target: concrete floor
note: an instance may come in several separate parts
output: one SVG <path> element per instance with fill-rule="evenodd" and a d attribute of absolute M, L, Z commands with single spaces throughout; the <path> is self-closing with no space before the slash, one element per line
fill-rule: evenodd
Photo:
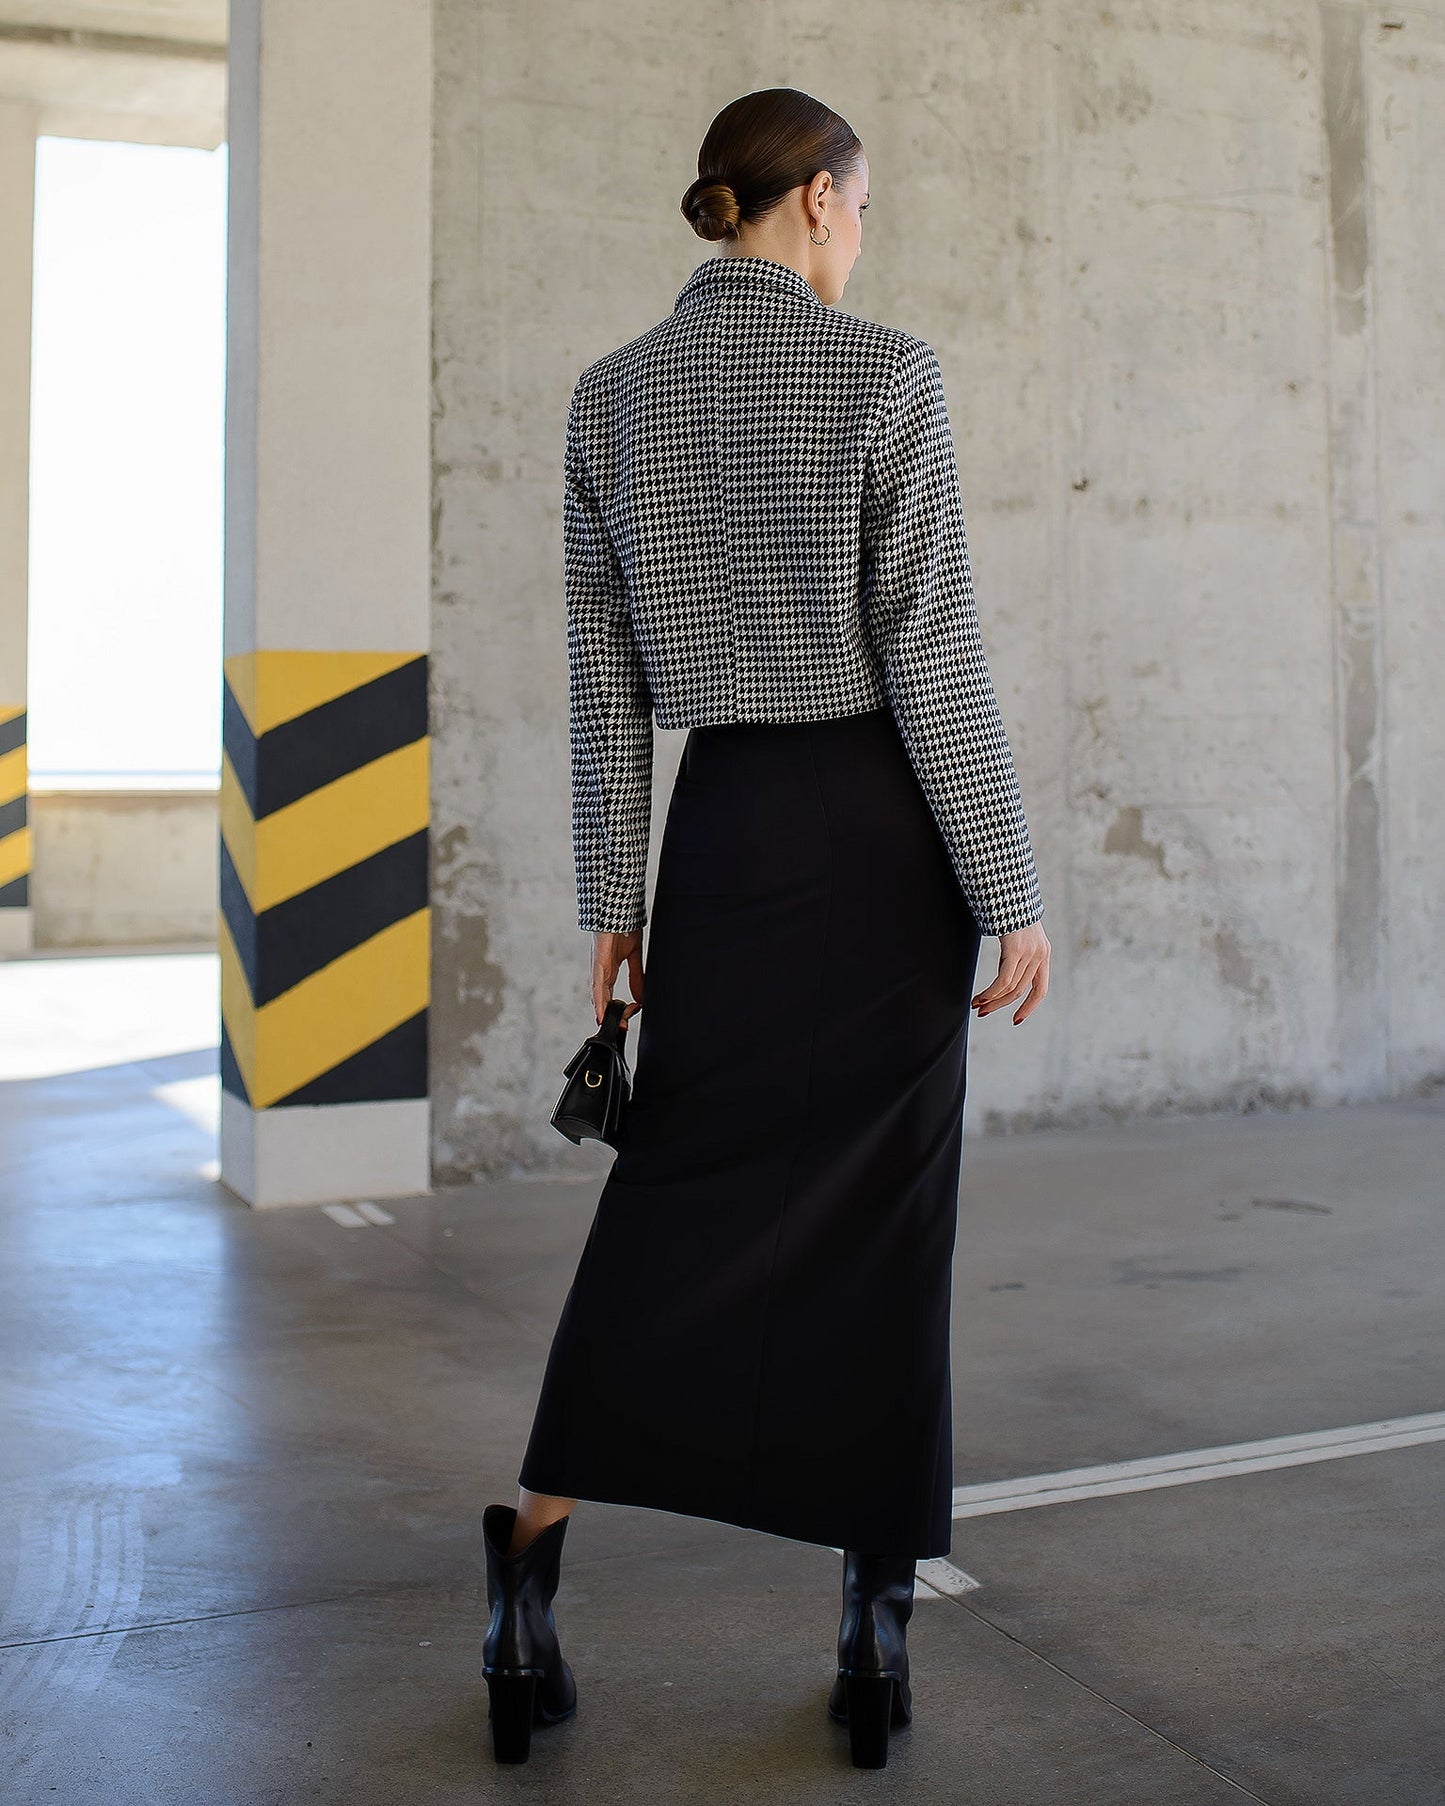
<path fill-rule="evenodd" d="M 916 1712 L 884 1771 L 855 1771 L 823 1704 L 831 1676 L 840 1562 L 832 1551 L 666 1513 L 582 1503 L 569 1532 L 557 1616 L 582 1701 L 574 1720 L 538 1733 L 528 1766 L 498 1770 L 487 1753 L 478 1649 L 485 1618 L 478 1517 L 487 1500 L 509 1499 L 548 1340 L 595 1202 L 596 1183 L 511 1182 L 385 1205 L 392 1222 L 347 1228 L 317 1208 L 252 1213 L 214 1182 L 215 1050 L 188 1047 L 214 964 L 161 961 L 174 1051 L 149 1011 L 139 1058 L 124 1058 L 124 1024 L 79 1037 L 117 1063 L 66 1071 L 65 1047 L 88 981 L 83 960 L 0 965 L 0 1023 L 22 1023 L 40 1075 L 0 1084 L 0 1357 L 4 1364 L 0 1514 L 2 1799 L 17 1806 L 475 1802 L 479 1799 L 698 1803 L 893 1797 L 994 1806 L 1435 1805 L 1445 1799 L 1440 1524 L 1445 1442 L 959 1519 L 952 1561 L 979 1585 L 950 1596 L 922 1585 L 911 1632 Z M 1445 1109 L 1425 1103 L 968 1141 L 956 1275 L 955 1368 L 959 1486 L 1431 1413 L 1445 1407 Z M 132 996 L 141 967 L 105 994 Z"/>

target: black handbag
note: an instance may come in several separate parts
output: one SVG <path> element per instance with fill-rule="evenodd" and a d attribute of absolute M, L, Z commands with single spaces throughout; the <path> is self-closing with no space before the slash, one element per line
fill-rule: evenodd
<path fill-rule="evenodd" d="M 585 1040 L 565 1066 L 565 1083 L 551 1116 L 551 1122 L 565 1137 L 579 1145 L 584 1138 L 596 1138 L 618 1149 L 626 1124 L 626 1106 L 631 1096 L 631 1076 L 624 1054 L 626 1027 L 621 1018 L 627 1006 L 623 999 L 613 998 L 607 1005 L 599 1029 Z"/>

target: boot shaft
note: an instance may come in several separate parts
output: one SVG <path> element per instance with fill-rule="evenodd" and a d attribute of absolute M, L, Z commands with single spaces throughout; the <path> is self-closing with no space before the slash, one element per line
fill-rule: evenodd
<path fill-rule="evenodd" d="M 839 1668 L 867 1670 L 892 1670 L 907 1676 L 906 1627 L 913 1613 L 916 1559 L 845 1551 L 838 1652 Z"/>
<path fill-rule="evenodd" d="M 558 1641 L 552 1605 L 560 1580 L 561 1553 L 568 1520 L 565 1516 L 537 1534 L 524 1548 L 512 1556 L 505 1553 L 515 1523 L 516 1507 L 490 1504 L 483 1515 L 487 1599 L 491 1615 L 483 1646 L 484 1666 L 504 1670 L 549 1669 L 555 1665 Z"/>

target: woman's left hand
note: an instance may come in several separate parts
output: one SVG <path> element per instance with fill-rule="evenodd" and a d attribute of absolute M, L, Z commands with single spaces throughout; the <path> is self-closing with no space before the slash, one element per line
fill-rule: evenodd
<path fill-rule="evenodd" d="M 621 1023 L 624 1027 L 641 1006 L 643 999 L 643 930 L 628 932 L 598 931 L 593 934 L 592 985 L 597 1024 L 601 1025 L 608 1002 L 612 1000 L 616 982 L 623 965 L 627 965 L 630 996 L 634 1000 L 625 1007 Z"/>

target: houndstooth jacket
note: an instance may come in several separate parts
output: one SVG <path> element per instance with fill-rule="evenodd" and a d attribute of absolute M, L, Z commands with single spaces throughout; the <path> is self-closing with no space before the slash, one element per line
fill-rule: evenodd
<path fill-rule="evenodd" d="M 920 337 L 828 307 L 800 272 L 766 257 L 717 254 L 693 271 L 668 317 L 585 369 L 575 385 L 566 434 L 563 533 L 569 664 L 573 839 L 581 929 L 631 931 L 645 924 L 654 726 L 825 718 L 889 705 L 974 917 L 986 935 L 1036 922 L 1044 913 L 1020 791 L 976 619 L 955 453 L 936 353 Z"/>

